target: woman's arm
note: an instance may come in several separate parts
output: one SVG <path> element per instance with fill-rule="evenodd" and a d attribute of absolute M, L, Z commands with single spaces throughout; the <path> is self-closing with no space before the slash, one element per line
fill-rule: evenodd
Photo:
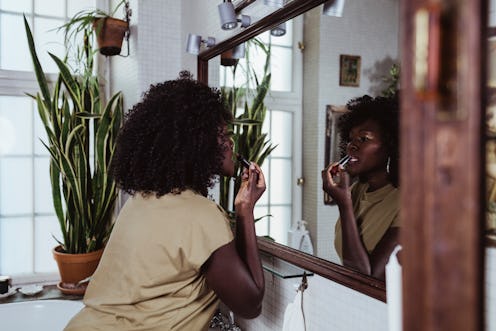
<path fill-rule="evenodd" d="M 361 238 L 356 220 L 353 211 L 351 203 L 344 205 L 338 205 L 341 217 L 342 249 L 343 265 L 357 270 L 365 274 L 370 275 L 371 273 L 371 266 L 367 250 L 366 249 Z"/>
<path fill-rule="evenodd" d="M 372 267 L 371 275 L 382 280 L 386 279 L 385 278 L 385 267 L 393 250 L 399 243 L 399 239 L 400 227 L 390 227 L 386 232 L 374 249 L 370 255 L 370 259 Z"/>
<path fill-rule="evenodd" d="M 343 265 L 357 270 L 365 274 L 384 280 L 385 276 L 385 266 L 394 248 L 399 242 L 399 227 L 393 227 L 389 228 L 369 256 L 359 232 L 358 225 L 353 210 L 353 204 L 349 187 L 349 176 L 343 171 L 338 172 L 341 177 L 339 183 L 335 182 L 330 171 L 333 165 L 322 171 L 323 184 L 323 188 L 336 202 L 338 206 L 341 218 L 342 238 L 342 245 Z"/>
<path fill-rule="evenodd" d="M 221 247 L 214 252 L 203 266 L 202 270 L 206 277 L 208 285 L 213 289 L 222 301 L 235 313 L 245 318 L 253 318 L 260 315 L 265 286 L 262 267 L 259 255 L 255 230 L 253 212 L 256 201 L 261 197 L 266 187 L 264 176 L 259 166 L 252 163 L 249 170 L 244 170 L 241 186 L 235 200 L 235 206 L 237 218 L 236 227 L 236 235 L 234 241 Z"/>
<path fill-rule="evenodd" d="M 350 179 L 348 174 L 340 168 L 338 171 L 339 181 L 335 181 L 332 172 L 336 164 L 332 164 L 322 171 L 323 186 L 323 190 L 329 194 L 336 202 L 340 211 L 342 234 L 342 249 L 343 265 L 357 270 L 365 274 L 370 275 L 372 271 L 372 268 L 368 253 L 361 239 L 356 219 L 353 210 L 353 203 L 349 183 Z"/>
<path fill-rule="evenodd" d="M 342 231 L 342 239 L 343 265 L 353 268 L 361 272 L 375 277 L 382 280 L 385 280 L 385 267 L 388 261 L 389 257 L 393 250 L 399 242 L 399 227 L 390 227 L 369 255 L 360 237 L 357 223 L 351 211 L 351 216 L 342 214 L 348 214 L 348 209 L 342 213 L 340 207 Z"/>

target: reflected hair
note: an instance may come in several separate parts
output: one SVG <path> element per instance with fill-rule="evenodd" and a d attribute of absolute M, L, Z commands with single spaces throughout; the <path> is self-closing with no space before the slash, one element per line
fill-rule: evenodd
<path fill-rule="evenodd" d="M 343 156 L 346 154 L 346 146 L 349 139 L 349 135 L 352 128 L 363 123 L 368 120 L 372 120 L 378 124 L 381 132 L 383 142 L 386 148 L 388 157 L 390 158 L 389 171 L 389 178 L 392 184 L 397 188 L 399 184 L 399 98 L 398 93 L 388 97 L 380 96 L 374 98 L 368 95 L 352 99 L 347 104 L 348 112 L 344 113 L 338 120 L 337 127 L 338 127 L 340 142 L 340 151 Z"/>
<path fill-rule="evenodd" d="M 125 116 L 125 121 L 119 133 L 115 151 L 111 166 L 111 174 L 119 188 L 132 195 L 138 192 L 144 195 L 154 194 L 159 197 L 168 193 L 179 193 L 187 189 L 191 189 L 207 197 L 209 187 L 213 187 L 215 175 L 220 173 L 226 146 L 218 141 L 223 133 L 223 125 L 232 121 L 232 115 L 224 105 L 219 91 L 193 79 L 189 72 L 183 70 L 177 79 L 152 85 L 142 98 Z"/>

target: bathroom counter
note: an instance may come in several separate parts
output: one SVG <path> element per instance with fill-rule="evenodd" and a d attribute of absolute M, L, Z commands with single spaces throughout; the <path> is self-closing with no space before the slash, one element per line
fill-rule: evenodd
<path fill-rule="evenodd" d="M 43 291 L 35 295 L 29 296 L 25 295 L 18 291 L 15 294 L 5 298 L 0 298 L 0 304 L 7 303 L 21 302 L 25 301 L 42 300 L 54 299 L 65 300 L 82 300 L 83 296 L 77 295 L 70 295 L 62 293 L 57 287 L 56 285 L 44 285 Z"/>

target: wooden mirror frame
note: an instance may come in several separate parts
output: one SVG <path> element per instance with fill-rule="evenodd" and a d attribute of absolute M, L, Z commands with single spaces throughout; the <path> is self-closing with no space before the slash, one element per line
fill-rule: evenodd
<path fill-rule="evenodd" d="M 331 262 L 302 252 L 284 245 L 272 242 L 265 239 L 259 238 L 258 243 L 260 251 L 264 252 L 338 283 L 384 302 L 386 301 L 385 282 Z M 198 56 L 198 80 L 208 84 L 208 61 L 226 51 L 231 49 L 235 46 L 248 40 L 286 21 L 302 14 L 325 2 L 325 0 L 293 0 L 284 7 L 263 18 L 234 36 L 225 40 L 202 52 Z M 246 6 L 245 2 L 241 2 L 237 9 L 241 6 Z"/>

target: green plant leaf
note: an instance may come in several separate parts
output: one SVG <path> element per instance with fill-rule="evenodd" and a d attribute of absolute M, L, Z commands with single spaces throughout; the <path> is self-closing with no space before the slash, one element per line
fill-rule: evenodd
<path fill-rule="evenodd" d="M 234 151 L 241 154 L 248 159 L 261 165 L 265 159 L 276 147 L 271 145 L 266 133 L 262 133 L 262 128 L 267 110 L 264 104 L 265 98 L 269 91 L 271 78 L 270 70 L 270 47 L 255 39 L 248 43 L 246 58 L 246 68 L 238 64 L 232 68 L 233 82 L 238 82 L 234 79 L 236 73 L 241 69 L 248 80 L 240 86 L 233 85 L 228 87 L 221 87 L 221 94 L 227 108 L 231 110 L 234 119 L 230 124 L 234 132 L 233 138 L 234 144 Z M 262 76 L 258 77 L 252 66 L 250 59 L 250 53 L 253 48 L 260 50 L 265 54 L 266 59 Z M 227 206 L 228 202 L 229 190 L 229 182 L 230 178 L 224 177 L 220 179 L 220 193 L 219 204 L 226 210 L 232 209 L 232 206 Z M 234 192 L 239 191 L 240 181 L 239 177 L 235 180 Z M 236 173 L 240 172 L 239 164 L 236 167 Z M 238 110 L 242 105 L 242 111 L 239 115 Z M 256 85 L 254 89 L 249 88 L 252 84 Z"/>
<path fill-rule="evenodd" d="M 51 109 L 50 98 L 50 93 L 48 88 L 48 84 L 44 73 L 42 69 L 41 64 L 37 55 L 32 34 L 31 30 L 28 23 L 25 15 L 23 15 L 27 39 L 30 52 L 33 63 L 35 74 L 45 103 L 47 103 L 47 107 Z"/>

